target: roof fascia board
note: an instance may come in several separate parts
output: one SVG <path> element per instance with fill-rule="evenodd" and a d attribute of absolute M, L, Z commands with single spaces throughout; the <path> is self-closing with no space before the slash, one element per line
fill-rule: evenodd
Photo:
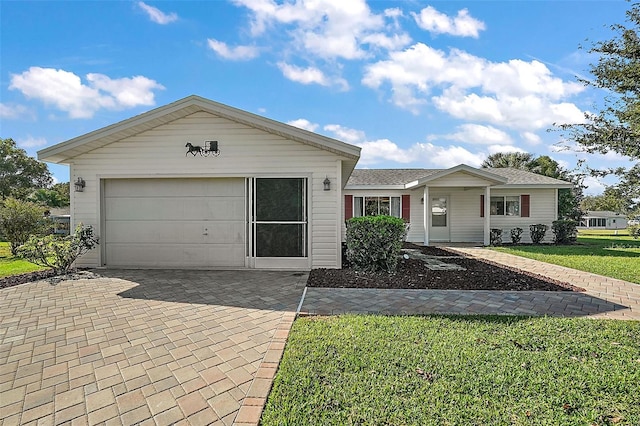
<path fill-rule="evenodd" d="M 492 191 L 494 189 L 548 189 L 552 188 L 565 189 L 571 189 L 575 186 L 569 183 L 565 184 L 542 184 L 539 183 L 535 184 L 513 184 L 497 185 L 492 187 Z"/>
<path fill-rule="evenodd" d="M 504 177 L 463 164 L 451 168 L 440 171 L 413 182 L 408 183 L 404 186 L 409 189 L 424 185 L 431 181 L 444 177 L 457 172 L 465 172 L 474 176 L 482 178 L 490 181 L 497 185 L 504 184 L 508 181 Z"/>
<path fill-rule="evenodd" d="M 406 186 L 401 184 L 397 185 L 377 185 L 346 185 L 344 189 L 347 190 L 404 190 Z"/>

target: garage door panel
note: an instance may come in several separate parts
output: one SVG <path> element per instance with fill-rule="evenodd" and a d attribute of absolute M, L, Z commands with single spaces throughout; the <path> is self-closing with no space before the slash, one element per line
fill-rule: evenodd
<path fill-rule="evenodd" d="M 110 244 L 107 249 L 107 266 L 132 267 L 183 268 L 196 267 L 244 267 L 244 245 L 198 245 L 192 244 L 178 245 L 134 244 Z M 145 253 L 145 257 L 140 257 L 140 253 Z"/>
<path fill-rule="evenodd" d="M 186 179 L 139 179 L 107 180 L 104 184 L 104 219 L 105 263 L 109 266 L 138 267 L 242 267 L 245 261 L 245 184 L 243 178 Z"/>
<path fill-rule="evenodd" d="M 143 198 L 147 197 L 182 196 L 186 197 L 191 196 L 235 196 L 244 192 L 244 179 L 234 178 L 199 179 L 195 178 L 188 179 L 113 179 L 105 181 L 105 197 L 138 197 Z"/>
<path fill-rule="evenodd" d="M 105 238 L 111 243 L 154 243 L 203 244 L 243 244 L 245 223 L 239 221 L 197 222 L 153 221 L 124 221 L 120 223 L 110 221 L 106 229 Z"/>

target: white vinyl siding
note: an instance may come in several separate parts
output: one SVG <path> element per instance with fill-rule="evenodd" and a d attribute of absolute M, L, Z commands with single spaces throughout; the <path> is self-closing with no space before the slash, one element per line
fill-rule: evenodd
<path fill-rule="evenodd" d="M 94 150 L 71 160 L 71 180 L 81 176 L 87 182 L 83 193 L 72 193 L 72 205 L 74 221 L 100 228 L 101 213 L 99 209 L 101 198 L 100 187 L 103 181 L 115 178 L 182 178 L 255 177 L 309 177 L 310 198 L 309 202 L 310 246 L 311 268 L 336 267 L 339 263 L 338 254 L 338 225 L 341 212 L 336 193 L 340 186 L 337 179 L 341 172 L 341 156 L 204 112 L 199 112 Z M 200 145 L 207 140 L 219 140 L 219 157 L 186 156 L 185 143 Z M 94 250 L 78 261 L 78 266 L 99 266 L 101 257 L 100 250 Z M 333 182 L 331 191 L 323 191 L 323 181 L 327 177 Z"/>
<path fill-rule="evenodd" d="M 485 188 L 474 188 L 470 189 L 458 188 L 430 188 L 429 197 L 449 196 L 450 242 L 470 242 L 483 243 L 484 218 L 480 216 L 480 200 Z M 524 194 L 530 195 L 530 217 L 510 216 L 491 216 L 491 227 L 503 229 L 503 236 L 507 242 L 510 228 L 519 227 L 523 229 L 522 242 L 530 243 L 529 226 L 533 224 L 543 223 L 549 227 L 544 242 L 550 242 L 554 239 L 550 224 L 556 219 L 555 189 L 527 189 L 491 189 L 491 196 L 512 197 L 519 197 Z M 423 219 L 423 206 L 421 202 L 423 191 L 419 189 L 410 192 L 411 196 L 411 227 L 409 231 L 407 240 L 413 242 L 420 243 L 424 242 Z"/>

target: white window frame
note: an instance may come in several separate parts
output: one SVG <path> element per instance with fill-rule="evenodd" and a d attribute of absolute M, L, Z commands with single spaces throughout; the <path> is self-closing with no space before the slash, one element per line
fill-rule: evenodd
<path fill-rule="evenodd" d="M 502 216 L 521 217 L 521 209 L 522 203 L 521 196 L 508 195 L 504 196 L 493 196 L 493 194 L 490 198 L 490 216 Z M 496 211 L 495 214 L 493 208 L 494 200 L 502 198 L 502 204 L 503 208 L 502 211 L 498 212 L 496 207 Z M 509 213 L 509 203 L 513 203 L 516 202 L 515 213 Z"/>
<path fill-rule="evenodd" d="M 389 195 L 371 195 L 355 196 L 354 194 L 352 202 L 353 203 L 352 207 L 353 217 L 357 217 L 366 216 L 365 212 L 366 210 L 366 198 L 378 198 L 378 211 L 376 215 L 380 215 L 380 198 L 389 198 L 389 215 L 395 217 L 402 218 L 402 195 L 393 196 Z M 392 209 L 393 203 L 392 199 L 395 198 L 398 200 L 398 210 L 397 215 L 393 214 Z M 361 211 L 358 211 L 356 207 L 357 199 L 361 199 L 360 205 Z"/>

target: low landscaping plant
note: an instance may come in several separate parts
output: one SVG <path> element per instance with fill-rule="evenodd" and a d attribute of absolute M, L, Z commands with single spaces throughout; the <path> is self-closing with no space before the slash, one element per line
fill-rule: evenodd
<path fill-rule="evenodd" d="M 502 245 L 502 229 L 497 228 L 494 228 L 490 229 L 490 245 L 494 246 L 498 246 Z"/>
<path fill-rule="evenodd" d="M 533 243 L 536 244 L 540 244 L 544 238 L 549 227 L 545 224 L 533 224 L 535 225 L 530 225 L 529 230 L 530 228 L 530 237 Z"/>
<path fill-rule="evenodd" d="M 523 231 L 523 229 L 519 227 L 517 227 L 510 230 L 510 234 L 511 240 L 513 244 L 517 244 L 520 243 Z"/>
<path fill-rule="evenodd" d="M 99 240 L 93 233 L 93 228 L 79 224 L 76 228 L 74 234 L 67 236 L 48 235 L 42 238 L 34 236 L 30 237 L 28 241 L 18 249 L 18 253 L 25 259 L 37 265 L 52 268 L 58 274 L 66 273 L 70 271 L 75 261 L 97 245 Z"/>
<path fill-rule="evenodd" d="M 572 244 L 576 242 L 577 237 L 577 233 L 576 222 L 572 220 L 557 220 L 552 222 L 552 230 L 554 234 L 554 242 L 557 244 Z"/>
<path fill-rule="evenodd" d="M 347 257 L 350 264 L 356 269 L 366 271 L 382 271 L 391 272 L 395 271 L 402 246 L 402 242 L 405 235 L 405 224 L 402 219 L 390 216 L 380 215 L 382 216 L 368 216 L 352 218 L 347 221 L 346 228 Z"/>
<path fill-rule="evenodd" d="M 628 227 L 628 231 L 629 235 L 636 239 L 640 238 L 640 225 L 633 225 Z"/>

